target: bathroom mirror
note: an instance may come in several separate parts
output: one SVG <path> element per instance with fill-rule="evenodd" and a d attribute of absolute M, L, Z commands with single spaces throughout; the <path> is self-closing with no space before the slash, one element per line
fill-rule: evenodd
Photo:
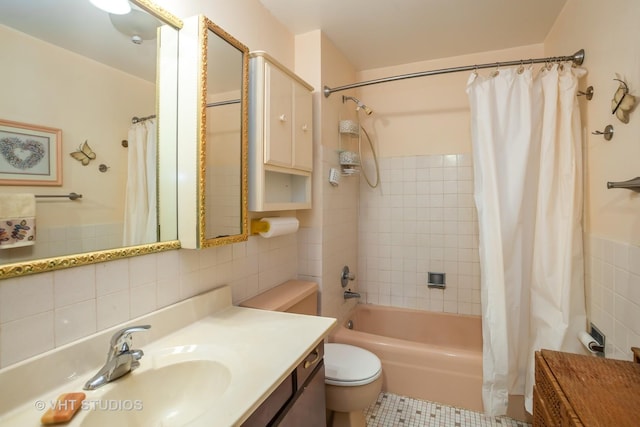
<path fill-rule="evenodd" d="M 180 147 L 179 154 L 179 238 L 183 248 L 200 248 L 220 245 L 247 240 L 248 234 L 247 206 L 248 88 L 248 48 L 203 15 L 185 19 L 180 41 L 179 132 Z"/>
<path fill-rule="evenodd" d="M 0 250 L 0 278 L 47 271 L 178 248 L 177 233 L 176 165 L 177 135 L 177 54 L 180 19 L 147 0 L 129 0 L 131 11 L 124 15 L 114 15 L 99 9 L 86 0 L 0 0 L 0 49 L 4 65 L 0 69 L 0 119 L 35 126 L 55 128 L 61 130 L 61 186 L 1 185 L 1 193 L 30 193 L 41 197 L 36 198 L 36 236 L 34 245 Z M 149 238 L 124 241 L 126 193 L 131 149 L 130 132 L 135 117 L 140 121 L 139 125 L 154 124 L 146 130 L 156 138 L 157 160 L 150 161 L 148 181 L 158 185 L 149 187 L 149 216 L 155 220 Z M 76 192 L 83 197 L 73 200 L 63 196 Z"/>

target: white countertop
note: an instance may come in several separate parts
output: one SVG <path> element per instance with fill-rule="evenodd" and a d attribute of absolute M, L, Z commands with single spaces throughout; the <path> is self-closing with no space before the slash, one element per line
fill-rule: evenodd
<path fill-rule="evenodd" d="M 0 370 L 0 426 L 39 426 L 41 417 L 54 400 L 63 393 L 84 392 L 89 403 L 95 403 L 115 387 L 126 387 L 126 377 L 139 375 L 152 368 L 154 355 L 164 348 L 178 349 L 186 354 L 193 348 L 211 348 L 217 359 L 230 370 L 230 383 L 221 395 L 212 399 L 205 413 L 185 425 L 194 426 L 233 426 L 241 424 L 327 335 L 336 323 L 336 319 L 244 308 L 231 305 L 230 289 L 225 286 L 115 327 L 9 367 Z M 115 331 L 123 327 L 149 323 L 153 328 L 133 335 L 133 347 L 144 351 L 139 368 L 121 378 L 92 391 L 82 391 L 83 384 L 103 365 L 110 337 Z M 95 409 L 82 408 L 67 426 L 90 425 L 87 419 Z M 162 388 L 172 389 L 181 387 L 177 380 L 176 384 L 162 382 Z"/>

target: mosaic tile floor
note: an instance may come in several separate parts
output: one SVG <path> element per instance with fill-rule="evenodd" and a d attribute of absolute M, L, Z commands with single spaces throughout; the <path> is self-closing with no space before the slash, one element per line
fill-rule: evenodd
<path fill-rule="evenodd" d="M 504 417 L 491 417 L 480 413 L 426 401 L 422 401 L 389 393 L 382 392 L 374 403 L 365 410 L 365 415 L 368 427 L 505 427 L 531 427 L 530 424 Z"/>

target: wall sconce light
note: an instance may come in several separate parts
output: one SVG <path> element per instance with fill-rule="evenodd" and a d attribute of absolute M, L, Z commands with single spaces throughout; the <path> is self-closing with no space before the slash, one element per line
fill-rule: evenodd
<path fill-rule="evenodd" d="M 100 9 L 112 14 L 122 15 L 127 14 L 131 11 L 131 7 L 128 0 L 89 0 L 93 5 Z"/>

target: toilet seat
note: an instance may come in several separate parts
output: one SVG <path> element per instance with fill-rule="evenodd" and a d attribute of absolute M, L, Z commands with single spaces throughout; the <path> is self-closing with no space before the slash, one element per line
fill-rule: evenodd
<path fill-rule="evenodd" d="M 369 384 L 379 378 L 381 374 L 381 361 L 376 355 L 369 351 L 352 345 L 336 343 L 326 343 L 325 348 L 324 360 L 325 366 L 325 383 L 330 385 L 345 386 L 357 386 Z"/>

